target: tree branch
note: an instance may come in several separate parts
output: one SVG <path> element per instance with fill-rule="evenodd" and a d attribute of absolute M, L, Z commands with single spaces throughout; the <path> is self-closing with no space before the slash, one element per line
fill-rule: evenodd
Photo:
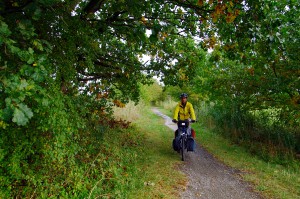
<path fill-rule="evenodd" d="M 0 15 L 3 16 L 7 14 L 19 12 L 22 12 L 25 7 L 29 5 L 29 4 L 34 2 L 33 0 L 29 0 L 24 3 L 24 4 L 17 7 L 12 6 L 12 2 L 11 1 L 7 1 L 1 4 L 5 5 L 4 6 L 3 11 L 0 11 Z"/>
<path fill-rule="evenodd" d="M 104 4 L 105 0 L 100 0 L 102 1 L 96 0 L 90 0 L 89 2 L 83 10 L 85 14 L 87 14 L 94 13 L 100 9 L 103 4 Z"/>

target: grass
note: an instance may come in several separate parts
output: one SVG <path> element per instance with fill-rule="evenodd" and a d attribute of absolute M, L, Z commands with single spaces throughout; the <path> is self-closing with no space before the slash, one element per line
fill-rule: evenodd
<path fill-rule="evenodd" d="M 182 163 L 177 153 L 173 151 L 172 147 L 173 131 L 164 125 L 164 120 L 152 112 L 149 107 L 141 106 L 137 108 L 132 104 L 123 109 L 117 109 L 117 115 L 127 115 L 127 117 L 122 119 L 133 121 L 134 130 L 138 136 L 139 142 L 143 144 L 137 148 L 139 150 L 137 154 L 135 167 L 136 167 L 135 174 L 136 178 L 134 179 L 135 187 L 129 191 L 128 198 L 178 198 L 180 192 L 186 185 L 186 178 L 177 168 Z M 134 110 L 138 110 L 138 113 L 134 115 L 127 114 Z M 139 118 L 135 116 L 139 114 Z M 134 116 L 134 119 L 130 118 Z"/>
<path fill-rule="evenodd" d="M 163 107 L 163 110 L 173 110 L 174 108 L 178 103 L 179 102 L 174 102 L 174 101 L 170 99 L 165 101 L 161 101 L 157 104 L 161 107 Z"/>
<path fill-rule="evenodd" d="M 97 174 L 97 179 L 89 189 L 88 198 L 160 198 L 169 199 L 178 198 L 180 192 L 186 185 L 186 177 L 177 168 L 182 163 L 178 154 L 174 152 L 171 146 L 173 136 L 173 132 L 165 126 L 162 118 L 154 114 L 147 106 L 142 109 L 139 109 L 141 113 L 139 118 L 135 118 L 135 122 L 127 129 L 116 129 L 105 132 L 99 153 L 95 159 L 90 165 L 89 172 Z M 126 109 L 121 111 L 127 111 Z"/>
<path fill-rule="evenodd" d="M 124 120 L 125 119 L 127 121 L 132 122 L 138 119 L 139 118 L 141 118 L 141 112 L 140 110 L 144 109 L 145 105 L 142 103 L 137 104 L 139 105 L 135 105 L 134 102 L 128 102 L 130 103 L 126 104 L 124 108 L 117 107 L 113 107 L 114 116 L 116 119 L 120 119 Z"/>
<path fill-rule="evenodd" d="M 176 171 L 176 167 L 181 163 L 180 159 L 177 153 L 174 152 L 171 146 L 172 141 L 173 137 L 173 133 L 170 129 L 163 125 L 163 119 L 155 115 L 149 110 L 144 110 L 147 117 L 143 117 L 139 119 L 136 125 L 139 131 L 145 134 L 146 138 L 144 144 L 145 150 L 143 154 L 143 157 L 139 163 L 139 167 L 141 168 L 141 177 L 146 185 L 142 188 L 133 193 L 132 197 L 134 196 L 138 196 L 141 198 L 173 198 L 178 197 L 178 190 L 185 186 L 186 180 L 182 174 Z"/>
<path fill-rule="evenodd" d="M 241 171 L 242 171 L 241 177 L 246 181 L 253 183 L 255 191 L 260 192 L 265 198 L 292 199 L 300 199 L 300 162 L 290 162 L 290 166 L 284 166 L 277 164 L 267 162 L 258 157 L 251 154 L 244 148 L 231 143 L 230 141 L 215 133 L 211 129 L 205 128 L 203 124 L 196 123 L 192 126 L 196 131 L 197 140 L 200 144 L 214 155 L 218 159 L 225 164 Z M 160 111 L 169 116 L 172 116 L 172 110 L 166 110 L 162 108 Z"/>
<path fill-rule="evenodd" d="M 272 164 L 264 161 L 257 157 L 250 154 L 244 149 L 236 145 L 231 144 L 229 141 L 221 137 L 217 134 L 215 134 L 206 129 L 200 127 L 200 125 L 196 125 L 196 131 L 198 132 L 197 136 L 198 136 L 201 144 L 211 152 L 220 160 L 231 167 L 236 168 L 242 171 L 242 177 L 247 181 L 252 182 L 255 186 L 255 190 L 261 193 L 268 198 L 293 199 L 300 198 L 300 174 L 299 170 L 297 170 L 276 164 Z"/>

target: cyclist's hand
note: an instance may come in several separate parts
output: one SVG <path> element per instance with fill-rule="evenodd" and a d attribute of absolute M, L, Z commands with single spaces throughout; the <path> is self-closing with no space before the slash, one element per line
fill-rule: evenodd
<path fill-rule="evenodd" d="M 177 123 L 177 120 L 175 119 L 173 119 L 172 122 Z"/>
<path fill-rule="evenodd" d="M 195 123 L 197 121 L 195 120 L 191 120 L 191 123 Z"/>

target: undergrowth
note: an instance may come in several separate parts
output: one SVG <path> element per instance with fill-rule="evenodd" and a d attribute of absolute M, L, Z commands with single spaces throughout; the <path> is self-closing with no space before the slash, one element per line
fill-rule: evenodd
<path fill-rule="evenodd" d="M 131 114 L 133 123 L 129 126 L 125 119 L 130 119 L 130 114 L 119 118 L 116 120 L 102 120 L 91 124 L 87 129 L 95 129 L 93 130 L 87 130 L 81 129 L 75 134 L 53 135 L 49 132 L 42 135 L 46 141 L 35 146 L 40 146 L 43 153 L 36 153 L 32 152 L 28 160 L 15 161 L 11 160 L 15 164 L 19 163 L 24 165 L 11 166 L 6 169 L 10 169 L 11 173 L 16 172 L 20 175 L 12 178 L 4 172 L 6 171 L 1 165 L 0 192 L 0 198 L 121 198 L 176 198 L 180 189 L 186 185 L 186 180 L 183 175 L 176 170 L 177 166 L 181 163 L 177 153 L 172 150 L 171 144 L 173 132 L 165 126 L 162 118 L 156 115 L 147 107 L 139 106 L 138 108 L 132 104 L 125 108 L 117 111 L 132 112 L 131 108 L 135 110 L 139 110 L 138 114 Z M 28 140 L 27 144 L 31 142 L 29 135 Z M 63 139 L 60 143 L 57 139 Z M 13 170 L 19 168 L 23 170 Z M 19 146 L 21 150 L 22 145 Z"/>
<path fill-rule="evenodd" d="M 280 164 L 290 167 L 296 166 L 300 162 L 296 158 L 296 154 L 300 152 L 299 149 L 300 139 L 299 141 L 300 129 L 298 128 L 289 128 L 286 124 L 285 126 L 279 122 L 273 122 L 274 119 L 262 114 L 252 114 L 248 112 L 244 112 L 234 107 L 231 109 L 226 109 L 223 107 L 218 107 L 214 106 L 209 108 L 206 113 L 203 109 L 198 112 L 198 115 L 201 116 L 203 122 L 206 124 L 213 122 L 214 124 L 213 130 L 226 138 L 231 140 L 234 143 L 245 148 L 248 152 L 261 158 L 265 161 L 273 163 Z"/>
<path fill-rule="evenodd" d="M 121 198 L 126 197 L 131 190 L 135 189 L 138 183 L 136 181 L 138 178 L 136 170 L 137 159 L 139 152 L 143 150 L 143 145 L 140 138 L 144 135 L 137 134 L 134 128 L 123 129 L 119 128 L 111 129 L 102 125 L 102 132 L 82 132 L 72 139 L 80 139 L 80 146 L 78 146 L 77 153 L 69 156 L 63 156 L 63 154 L 54 154 L 52 161 L 40 161 L 39 164 L 33 164 L 31 168 L 24 168 L 24 171 L 28 171 L 31 173 L 24 173 L 18 182 L 16 179 L 13 184 L 6 184 L 4 177 L 1 180 L 0 198 Z M 75 150 L 64 146 L 67 151 Z"/>

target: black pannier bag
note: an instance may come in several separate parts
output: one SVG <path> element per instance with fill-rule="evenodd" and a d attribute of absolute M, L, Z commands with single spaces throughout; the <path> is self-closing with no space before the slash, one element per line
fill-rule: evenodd
<path fill-rule="evenodd" d="M 188 137 L 187 140 L 187 151 L 194 151 L 195 149 L 195 141 L 192 137 Z"/>
<path fill-rule="evenodd" d="M 180 150 L 180 136 L 177 136 L 177 137 L 173 139 L 173 149 L 176 151 Z"/>

